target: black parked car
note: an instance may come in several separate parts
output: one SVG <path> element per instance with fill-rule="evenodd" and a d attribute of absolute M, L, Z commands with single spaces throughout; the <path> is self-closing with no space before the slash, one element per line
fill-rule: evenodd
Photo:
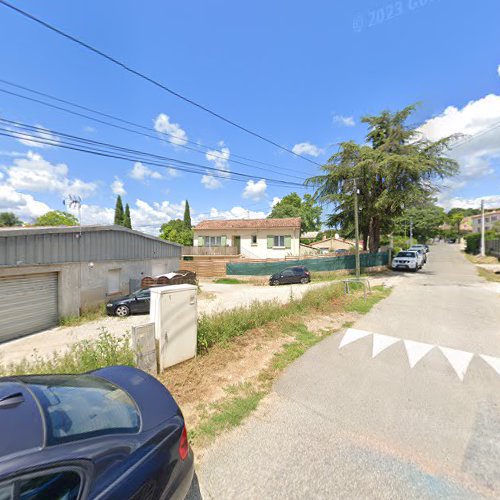
<path fill-rule="evenodd" d="M 138 290 L 127 296 L 111 301 L 106 304 L 106 313 L 109 315 L 115 315 L 121 317 L 125 317 L 131 314 L 138 313 L 150 313 L 150 288 Z"/>
<path fill-rule="evenodd" d="M 309 270 L 306 267 L 298 266 L 284 269 L 281 271 L 270 276 L 269 283 L 271 285 L 275 285 L 297 283 L 301 283 L 305 284 L 310 282 L 311 278 Z"/>
<path fill-rule="evenodd" d="M 194 473 L 193 455 L 189 446 L 183 416 L 178 406 L 166 388 L 155 378 L 135 368 L 123 366 L 115 366 L 80 375 L 41 375 L 6 377 L 0 379 L 0 500 L 25 500 L 142 499 L 184 499 L 189 490 Z"/>

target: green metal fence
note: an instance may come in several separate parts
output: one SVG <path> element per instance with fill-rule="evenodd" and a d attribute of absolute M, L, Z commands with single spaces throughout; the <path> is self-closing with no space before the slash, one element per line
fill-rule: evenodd
<path fill-rule="evenodd" d="M 229 275 L 269 275 L 280 271 L 285 268 L 295 266 L 304 266 L 313 271 L 330 271 L 355 269 L 355 255 L 346 255 L 348 256 L 329 257 L 313 259 L 293 260 L 285 260 L 277 262 L 252 262 L 230 263 L 226 264 L 226 273 Z M 372 254 L 363 252 L 360 256 L 360 264 L 362 268 L 378 266 L 383 266 L 388 264 L 388 253 L 380 253 Z"/>

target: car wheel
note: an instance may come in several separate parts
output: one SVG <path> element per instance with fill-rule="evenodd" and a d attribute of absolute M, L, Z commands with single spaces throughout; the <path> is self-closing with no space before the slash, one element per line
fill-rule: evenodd
<path fill-rule="evenodd" d="M 272 285 L 276 286 L 279 285 L 280 285 L 280 281 L 277 279 L 276 279 L 272 281 Z"/>
<path fill-rule="evenodd" d="M 115 315 L 119 317 L 125 317 L 129 315 L 130 314 L 130 310 L 128 306 L 124 305 L 119 305 L 115 310 Z"/>
<path fill-rule="evenodd" d="M 412 272 L 416 273 L 418 271 L 418 267 L 417 266 L 411 270 Z"/>
<path fill-rule="evenodd" d="M 307 284 L 309 282 L 308 278 L 304 277 L 302 279 L 301 277 L 300 283 L 303 284 Z"/>

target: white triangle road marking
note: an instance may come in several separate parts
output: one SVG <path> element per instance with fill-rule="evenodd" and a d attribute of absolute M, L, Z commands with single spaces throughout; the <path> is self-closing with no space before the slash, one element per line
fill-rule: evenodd
<path fill-rule="evenodd" d="M 465 375 L 469 365 L 474 355 L 473 353 L 468 352 L 440 346 L 438 347 L 450 363 L 460 380 L 463 381 Z"/>
<path fill-rule="evenodd" d="M 432 350 L 435 346 L 430 344 L 418 342 L 410 340 L 404 340 L 404 344 L 407 352 L 410 368 L 413 368 L 428 352 Z"/>
<path fill-rule="evenodd" d="M 367 331 L 350 328 L 348 328 L 345 333 L 339 346 L 339 349 L 355 341 L 365 337 L 369 335 L 372 335 L 372 333 Z"/>
<path fill-rule="evenodd" d="M 373 343 L 372 358 L 374 358 L 380 353 L 384 350 L 397 342 L 401 340 L 401 339 L 391 336 L 373 333 Z"/>
<path fill-rule="evenodd" d="M 480 355 L 481 358 L 496 371 L 499 376 L 500 374 L 500 358 L 486 355 Z"/>

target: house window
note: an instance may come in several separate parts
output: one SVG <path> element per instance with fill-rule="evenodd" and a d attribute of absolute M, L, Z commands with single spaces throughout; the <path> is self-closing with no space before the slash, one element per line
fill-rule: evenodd
<path fill-rule="evenodd" d="M 120 292 L 120 269 L 113 269 L 108 271 L 107 283 L 108 287 L 108 294 L 112 294 Z"/>
<path fill-rule="evenodd" d="M 207 236 L 205 239 L 205 246 L 208 247 L 222 246 L 222 237 L 220 236 Z"/>
<path fill-rule="evenodd" d="M 285 247 L 285 236 L 274 236 L 274 241 L 273 246 L 276 247 Z"/>
<path fill-rule="evenodd" d="M 257 244 L 257 235 L 251 235 L 251 244 L 252 246 L 256 246 Z"/>

